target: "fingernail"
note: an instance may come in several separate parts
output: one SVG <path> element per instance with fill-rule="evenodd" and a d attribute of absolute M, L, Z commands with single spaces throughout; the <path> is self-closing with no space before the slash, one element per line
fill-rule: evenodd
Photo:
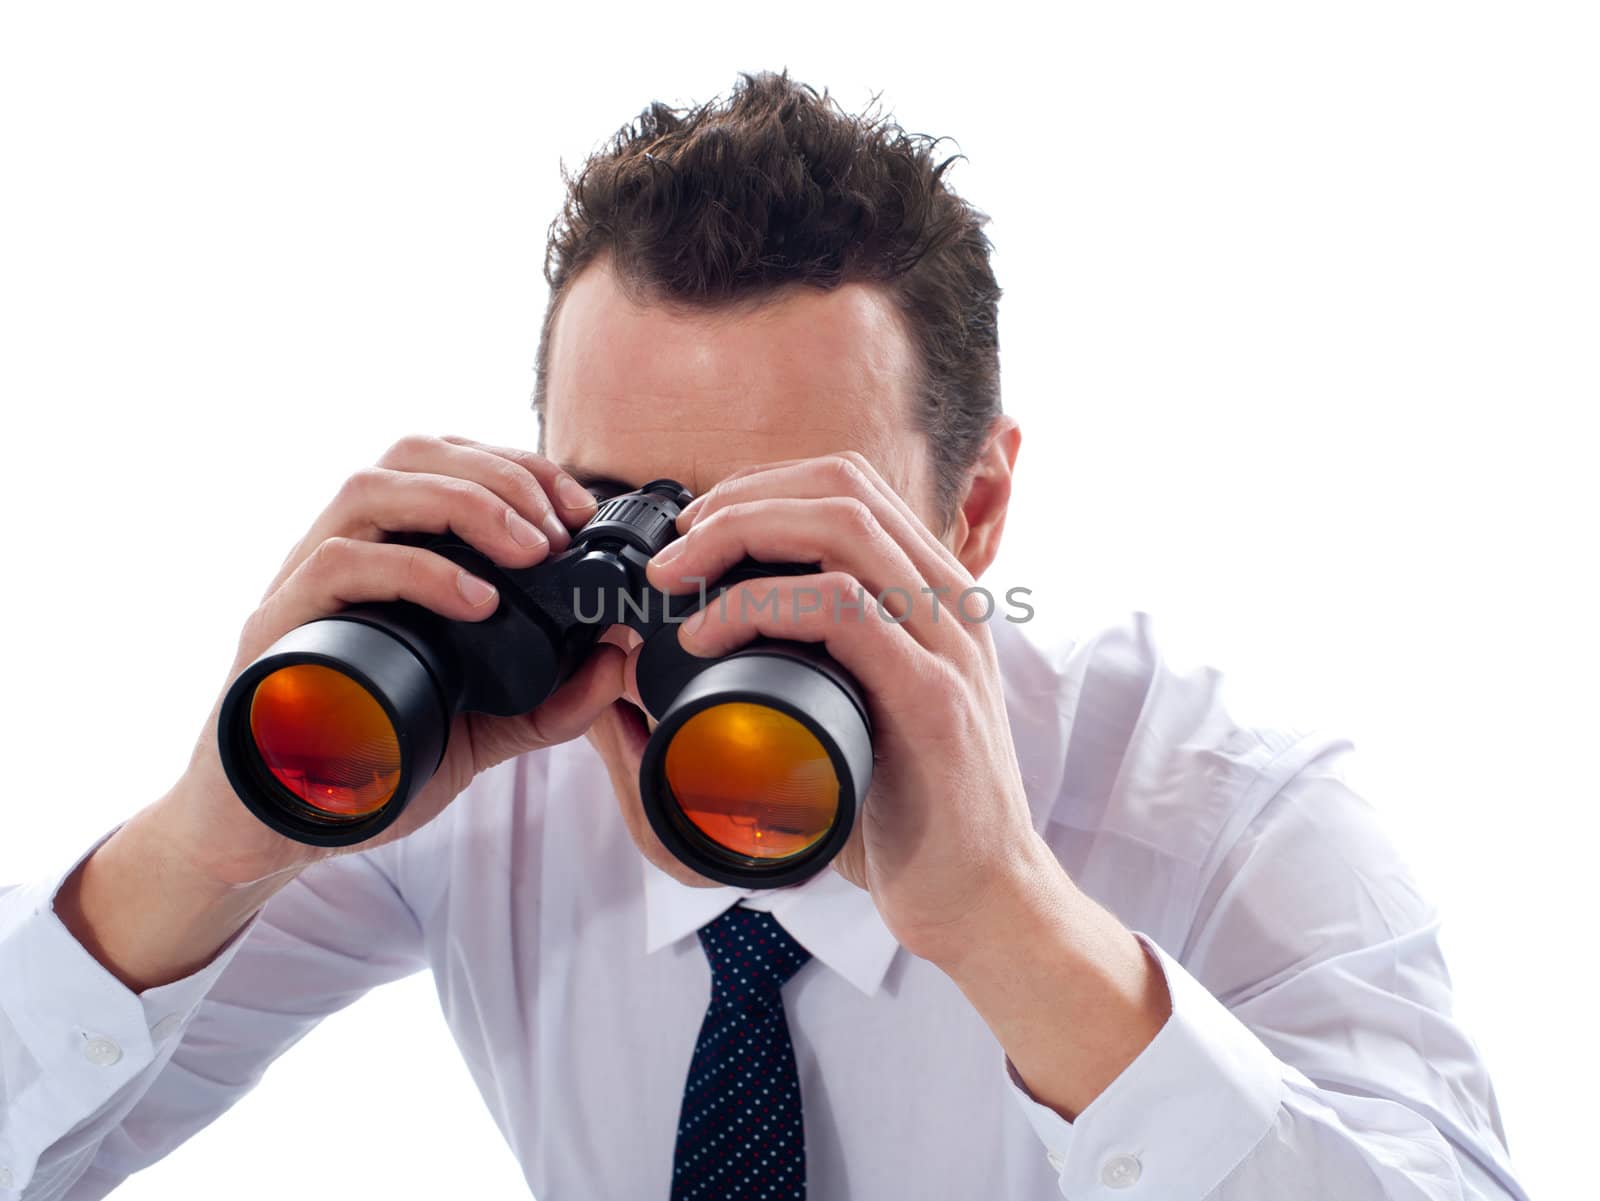
<path fill-rule="evenodd" d="M 496 595 L 497 590 L 489 583 L 463 569 L 458 569 L 458 589 L 467 600 L 475 607 L 484 605 Z"/>
<path fill-rule="evenodd" d="M 580 510 L 595 507 L 597 503 L 590 491 L 570 477 L 565 475 L 558 477 L 556 484 L 557 498 L 563 506 L 569 509 Z"/>
<path fill-rule="evenodd" d="M 651 559 L 653 565 L 659 568 L 664 567 L 673 561 L 681 554 L 683 547 L 683 541 L 681 537 L 668 544 Z"/>
<path fill-rule="evenodd" d="M 691 637 L 695 636 L 704 626 L 707 618 L 708 609 L 702 608 L 689 617 L 683 624 L 683 631 Z"/>
<path fill-rule="evenodd" d="M 552 510 L 546 514 L 542 521 L 543 528 L 547 531 L 552 542 L 560 541 L 568 537 L 568 532 L 566 527 Z"/>
<path fill-rule="evenodd" d="M 527 548 L 539 547 L 548 543 L 546 536 L 513 509 L 507 508 L 506 513 L 506 522 L 511 538 L 520 545 Z"/>

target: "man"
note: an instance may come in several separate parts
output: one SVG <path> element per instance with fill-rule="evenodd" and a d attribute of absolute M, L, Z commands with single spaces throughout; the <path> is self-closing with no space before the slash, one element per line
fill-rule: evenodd
<path fill-rule="evenodd" d="M 182 779 L 56 874 L 0 896 L 1 1197 L 97 1198 L 213 1120 L 316 1022 L 380 983 L 431 967 L 454 1036 L 539 1198 L 1162 1198 L 1518 1198 L 1491 1086 L 1471 1041 L 1453 1020 L 1434 916 L 1365 805 L 1341 781 L 1344 741 L 1234 725 L 1219 704 L 1214 674 L 1176 675 L 1161 662 L 1142 617 L 1058 655 L 1037 648 L 1011 622 L 959 620 L 950 603 L 992 564 L 1005 522 L 1020 430 L 998 405 L 997 287 L 979 214 L 951 193 L 920 140 L 839 112 L 785 74 L 748 76 L 727 102 L 679 112 L 655 104 L 570 180 L 546 269 L 552 293 L 538 356 L 539 454 L 451 437 L 405 439 L 351 479 L 288 557 L 243 631 L 230 677 L 290 628 L 360 600 L 406 599 L 469 622 L 503 602 L 484 582 L 384 531 L 452 529 L 501 564 L 524 568 L 563 548 L 596 507 L 586 486 L 678 478 L 699 497 L 650 571 L 659 588 L 685 590 L 743 557 L 818 564 L 815 575 L 741 586 L 778 591 L 779 605 L 715 610 L 679 632 L 691 652 L 717 655 L 759 634 L 819 641 L 861 681 L 873 713 L 877 764 L 861 820 L 831 869 L 787 889 L 720 887 L 670 856 L 641 815 L 636 772 L 648 727 L 637 705 L 630 640 L 615 632 L 551 701 L 521 718 L 458 717 L 444 764 L 396 823 L 373 841 L 333 853 L 280 838 L 238 804 L 216 761 L 214 710 Z M 860 620 L 841 600 L 855 591 L 910 599 Z M 829 599 L 803 616 L 788 602 L 802 585 Z"/>

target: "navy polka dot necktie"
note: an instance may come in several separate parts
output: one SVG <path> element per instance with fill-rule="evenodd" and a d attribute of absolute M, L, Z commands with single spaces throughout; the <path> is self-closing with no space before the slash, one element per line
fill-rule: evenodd
<path fill-rule="evenodd" d="M 766 912 L 735 905 L 698 931 L 712 969 L 712 994 L 690 1065 L 677 1134 L 671 1201 L 803 1201 L 806 1195 L 803 1122 L 798 1076 L 780 989 L 812 956 Z"/>

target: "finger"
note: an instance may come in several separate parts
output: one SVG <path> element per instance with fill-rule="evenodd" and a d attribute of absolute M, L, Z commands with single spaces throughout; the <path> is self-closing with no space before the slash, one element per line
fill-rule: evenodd
<path fill-rule="evenodd" d="M 564 549 L 570 542 L 570 533 L 555 508 L 540 476 L 523 463 L 479 448 L 439 438 L 409 436 L 395 443 L 379 461 L 378 467 L 397 471 L 439 474 L 472 481 L 500 496 L 532 524 L 542 530 L 555 550 Z M 543 473 L 553 480 L 550 470 L 546 468 Z"/>
<path fill-rule="evenodd" d="M 568 525 L 578 526 L 592 517 L 599 503 L 590 491 L 556 463 L 534 452 L 479 442 L 455 435 L 444 435 L 442 441 L 498 455 L 520 465 L 537 479 Z"/>
<path fill-rule="evenodd" d="M 330 510 L 331 535 L 378 541 L 381 531 L 410 531 L 436 533 L 452 531 L 497 563 L 511 567 L 528 567 L 543 560 L 551 550 L 550 538 L 500 495 L 479 483 L 459 477 L 374 467 L 361 470 L 347 480 L 337 505 Z"/>
<path fill-rule="evenodd" d="M 831 496 L 800 498 L 783 495 L 724 506 L 662 549 L 648 562 L 647 576 L 655 587 L 674 593 L 695 591 L 701 580 L 715 580 L 747 556 L 768 563 L 819 564 L 824 571 L 840 570 L 854 573 L 875 593 L 890 585 L 914 589 L 922 583 L 905 552 L 884 531 L 869 508 L 856 498 Z"/>
<path fill-rule="evenodd" d="M 652 560 L 646 572 L 652 584 L 665 592 L 692 592 L 746 558 L 775 563 L 816 564 L 821 572 L 840 572 L 855 578 L 868 592 L 910 620 L 910 628 L 919 641 L 934 648 L 960 636 L 951 617 L 940 613 L 946 599 L 953 595 L 948 585 L 929 585 L 897 542 L 886 533 L 865 503 L 848 495 L 806 499 L 772 498 L 722 507 L 668 546 Z"/>
<path fill-rule="evenodd" d="M 920 537 L 926 546 L 965 581 L 970 584 L 971 577 L 953 550 L 942 541 L 936 532 L 927 525 L 898 491 L 891 487 L 871 460 L 855 451 L 842 451 L 836 456 L 852 466 L 863 475 L 881 498 L 898 513 L 907 526 Z"/>
<path fill-rule="evenodd" d="M 441 555 L 418 547 L 337 537 L 322 542 L 259 607 L 247 623 L 241 642 L 247 644 L 250 659 L 290 630 L 312 620 L 334 614 L 347 605 L 362 602 L 408 600 L 452 620 L 477 621 L 496 611 L 499 593 L 493 586 Z"/>
<path fill-rule="evenodd" d="M 727 654 L 758 637 L 820 644 L 865 687 L 871 701 L 891 710 L 927 701 L 927 681 L 944 671 L 941 659 L 919 643 L 904 627 L 875 610 L 869 597 L 861 606 L 860 582 L 842 573 L 817 574 L 740 583 L 716 599 L 680 627 L 679 640 L 684 649 L 697 656 L 715 657 Z"/>
<path fill-rule="evenodd" d="M 311 529 L 286 556 L 264 595 L 274 593 L 307 555 L 332 536 L 381 541 L 383 531 L 411 530 L 437 533 L 452 529 L 489 557 L 505 566 L 530 566 L 542 560 L 551 548 L 550 535 L 538 526 L 559 527 L 567 539 L 565 528 L 550 512 L 549 503 L 535 483 L 536 503 L 525 497 L 517 504 L 478 480 L 459 475 L 383 466 L 384 461 L 407 462 L 409 438 L 400 440 L 377 464 L 350 475 Z M 532 478 L 518 468 L 523 484 Z M 456 471 L 466 469 L 458 461 Z"/>
<path fill-rule="evenodd" d="M 697 514 L 710 503 L 710 499 L 718 490 L 730 487 L 737 481 L 743 480 L 755 474 L 789 467 L 809 461 L 803 458 L 796 458 L 751 465 L 736 470 L 725 476 L 709 489 L 695 497 L 680 512 L 677 522 L 680 529 L 686 531 L 693 523 Z"/>
<path fill-rule="evenodd" d="M 531 715 L 535 722 L 545 745 L 568 740 L 584 733 L 599 714 L 624 695 L 624 667 L 628 653 L 613 644 L 597 644 L 580 669 Z"/>
<path fill-rule="evenodd" d="M 788 461 L 744 469 L 724 478 L 690 504 L 679 519 L 679 527 L 687 532 L 725 507 L 783 495 L 798 498 L 834 496 L 852 496 L 866 504 L 885 530 L 904 548 L 920 573 L 932 583 L 963 589 L 972 582 L 961 562 L 863 456 L 850 451 L 833 455 Z"/>
<path fill-rule="evenodd" d="M 529 713 L 510 717 L 477 716 L 478 724 L 474 726 L 475 768 L 480 771 L 514 755 L 563 742 L 582 735 L 609 706 L 622 696 L 624 651 L 613 644 L 598 644 L 581 666 L 551 697 Z"/>

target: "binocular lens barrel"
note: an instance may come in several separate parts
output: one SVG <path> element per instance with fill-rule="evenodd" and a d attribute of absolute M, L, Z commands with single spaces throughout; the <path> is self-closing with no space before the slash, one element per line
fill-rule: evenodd
<path fill-rule="evenodd" d="M 769 648 L 736 653 L 705 668 L 684 687 L 651 734 L 640 765 L 640 795 L 649 821 L 669 850 L 702 874 L 739 886 L 774 887 L 804 879 L 830 858 L 847 837 L 870 777 L 871 745 L 867 723 L 852 689 L 802 648 L 786 651 Z M 323 845 L 348 845 L 371 837 L 395 819 L 437 766 L 450 720 L 431 673 L 396 630 L 332 617 L 292 630 L 242 674 L 226 697 L 219 719 L 225 766 L 241 799 L 268 825 L 296 839 Z"/>
<path fill-rule="evenodd" d="M 390 630 L 358 620 L 334 617 L 312 621 L 288 632 L 241 673 L 224 697 L 218 720 L 221 761 L 238 796 L 255 815 L 276 831 L 311 845 L 346 846 L 371 838 L 398 817 L 412 793 L 430 778 L 442 756 L 451 716 L 431 671 L 405 641 Z"/>
<path fill-rule="evenodd" d="M 828 831 L 839 811 L 839 780 L 828 753 L 816 736 L 800 722 L 779 710 L 746 701 L 731 701 L 700 710 L 678 727 L 665 754 L 664 773 L 671 796 L 687 818 L 709 839 L 730 851 L 755 859 L 779 859 L 807 850 Z"/>
<path fill-rule="evenodd" d="M 873 765 L 870 729 L 857 689 L 813 649 L 802 644 L 769 644 L 735 652 L 703 669 L 677 695 L 646 743 L 640 766 L 640 795 L 647 819 L 667 850 L 705 876 L 740 887 L 778 887 L 802 881 L 827 864 L 847 839 L 864 798 Z"/>
<path fill-rule="evenodd" d="M 311 807 L 325 811 L 332 817 L 358 817 L 378 810 L 393 797 L 402 766 L 399 742 L 393 726 L 379 702 L 359 683 L 336 669 L 313 662 L 279 668 L 259 682 L 249 704 L 250 734 L 263 764 L 281 785 Z"/>
<path fill-rule="evenodd" d="M 769 888 L 798 883 L 822 869 L 848 838 L 866 793 L 873 766 L 871 724 L 858 683 L 817 644 L 762 638 L 712 660 L 684 651 L 675 628 L 712 595 L 670 597 L 648 586 L 645 565 L 676 535 L 674 522 L 692 497 L 674 480 L 659 480 L 605 500 L 566 551 L 520 572 L 501 567 L 452 534 L 396 534 L 497 584 L 504 599 L 480 622 L 455 622 L 407 601 L 356 604 L 288 631 L 242 670 L 223 697 L 216 727 L 221 763 L 239 799 L 268 827 L 306 844 L 335 847 L 365 842 L 389 827 L 440 768 L 458 715 L 514 716 L 532 712 L 583 666 L 605 628 L 624 625 L 642 637 L 634 674 L 642 707 L 655 720 L 639 763 L 639 795 L 647 820 L 666 848 L 698 873 L 734 886 Z M 746 560 L 732 567 L 715 586 L 718 596 L 741 580 L 804 573 L 810 566 Z"/>

